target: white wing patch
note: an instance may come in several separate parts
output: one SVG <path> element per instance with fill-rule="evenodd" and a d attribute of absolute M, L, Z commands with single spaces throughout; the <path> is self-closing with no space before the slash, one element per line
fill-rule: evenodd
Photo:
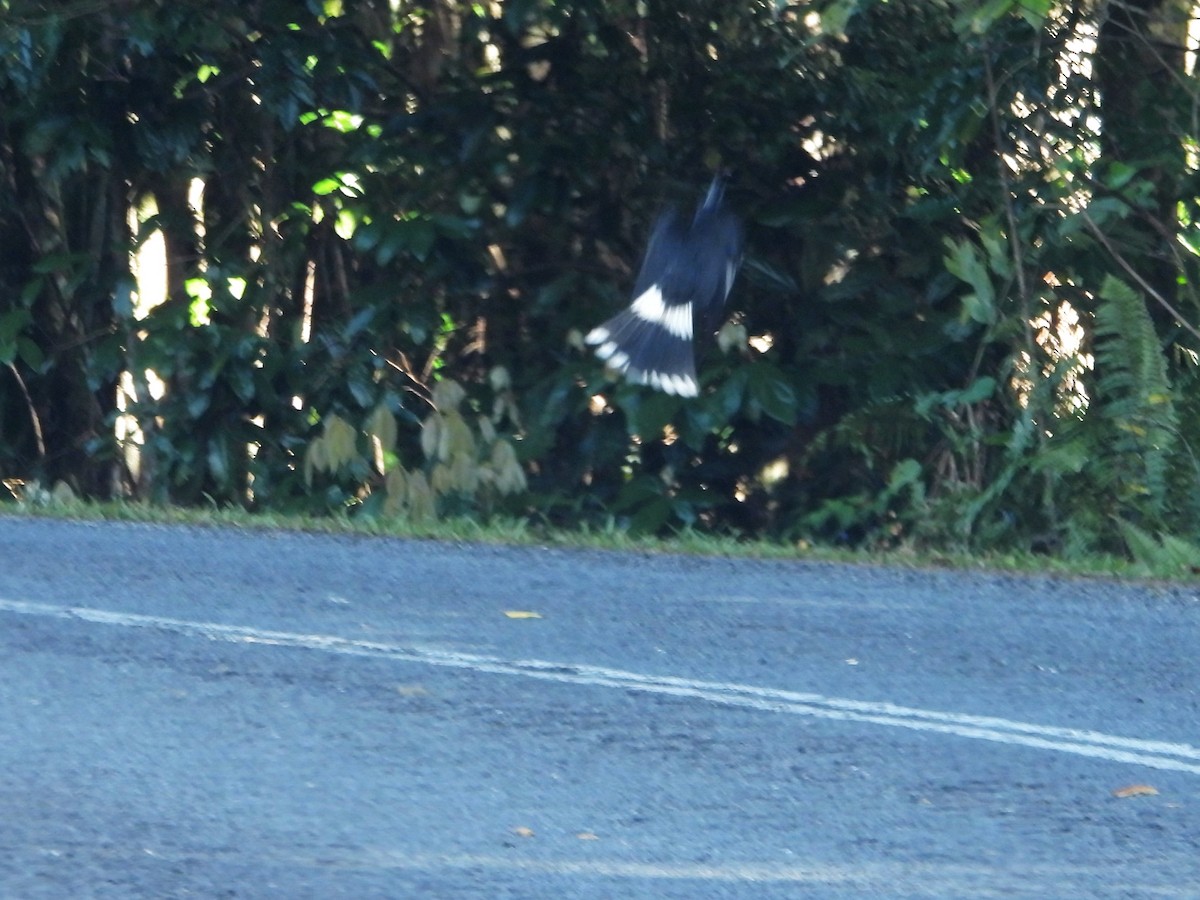
<path fill-rule="evenodd" d="M 619 371 L 623 371 L 629 366 L 629 358 L 627 354 L 619 350 L 618 345 L 610 339 L 610 331 L 604 326 L 600 326 L 593 329 L 585 338 L 586 343 L 597 346 L 595 353 L 599 359 L 606 362 L 609 366 Z"/>
<path fill-rule="evenodd" d="M 611 335 L 610 331 L 606 325 L 602 325 L 594 328 L 588 333 L 584 340 L 589 345 L 600 345 L 609 341 Z"/>
<path fill-rule="evenodd" d="M 698 387 L 695 380 L 687 375 L 674 375 L 657 372 L 643 373 L 641 380 L 645 383 L 668 394 L 675 394 L 682 397 L 693 397 L 698 395 Z"/>
<path fill-rule="evenodd" d="M 633 302 L 631 310 L 636 316 L 644 321 L 660 326 L 674 336 L 684 340 L 691 340 L 693 335 L 692 307 L 690 302 L 676 305 L 669 305 L 664 302 L 661 290 L 658 285 L 653 285 Z"/>
<path fill-rule="evenodd" d="M 675 374 L 654 370 L 644 370 L 631 368 L 632 362 L 629 355 L 613 340 L 610 330 L 605 326 L 597 326 L 584 338 L 587 343 L 596 347 L 595 354 L 609 369 L 625 374 L 632 381 L 649 385 L 668 394 L 673 394 L 683 397 L 694 397 L 698 395 L 698 384 L 692 374 Z"/>

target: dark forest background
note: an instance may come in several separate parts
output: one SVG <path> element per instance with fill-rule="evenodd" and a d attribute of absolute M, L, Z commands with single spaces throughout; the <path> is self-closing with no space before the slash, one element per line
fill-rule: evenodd
<path fill-rule="evenodd" d="M 1200 293 L 1200 108 L 1190 49 L 1194 4 L 1180 0 L 740 0 L 203 0 L 0 0 L 0 477 L 13 498 L 60 484 L 78 496 L 362 516 L 522 516 L 550 527 L 677 528 L 842 544 L 1200 557 Z M 693 203 L 718 166 L 735 170 L 729 201 L 747 219 L 748 251 L 724 328 L 703 357 L 701 397 L 685 401 L 609 380 L 580 337 L 625 302 L 652 219 L 664 203 Z"/>

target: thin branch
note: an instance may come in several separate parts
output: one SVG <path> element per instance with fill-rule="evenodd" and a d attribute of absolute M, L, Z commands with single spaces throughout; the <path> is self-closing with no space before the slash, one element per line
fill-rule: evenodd
<path fill-rule="evenodd" d="M 418 378 L 406 354 L 402 351 L 395 350 L 396 359 L 384 358 L 384 362 L 408 379 L 410 383 L 402 389 L 416 396 L 436 411 L 436 407 L 432 399 L 432 393 L 427 384 Z"/>
<path fill-rule="evenodd" d="M 993 131 L 998 178 L 1001 186 L 1013 265 L 1022 307 L 1022 316 L 1030 349 L 1034 343 L 1032 326 L 1029 321 L 1031 317 L 1029 292 L 1025 269 L 1025 262 L 1013 200 L 1013 192 L 1005 165 L 1004 154 L 1000 144 L 1004 132 L 999 117 L 998 106 L 998 92 L 991 63 L 990 51 L 985 45 L 983 55 L 986 88 L 988 93 L 989 114 Z"/>
<path fill-rule="evenodd" d="M 1083 209 L 1078 212 L 1092 233 L 1116 262 L 1138 285 L 1143 290 L 1165 309 L 1177 325 L 1185 329 L 1200 341 L 1200 331 L 1194 326 L 1128 262 L 1091 217 L 1087 210 Z"/>
<path fill-rule="evenodd" d="M 39 459 L 45 459 L 46 451 L 41 423 L 35 406 L 25 383 L 14 363 L 10 362 L 6 364 L 12 373 L 26 402 L 34 432 L 38 455 Z"/>

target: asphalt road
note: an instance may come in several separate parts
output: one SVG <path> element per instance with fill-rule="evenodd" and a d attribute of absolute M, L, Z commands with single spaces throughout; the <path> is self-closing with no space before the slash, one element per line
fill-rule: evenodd
<path fill-rule="evenodd" d="M 1200 897 L 1200 589 L 865 567 L 438 544 L 427 542 L 0 518 L 0 898 L 349 898 Z"/>

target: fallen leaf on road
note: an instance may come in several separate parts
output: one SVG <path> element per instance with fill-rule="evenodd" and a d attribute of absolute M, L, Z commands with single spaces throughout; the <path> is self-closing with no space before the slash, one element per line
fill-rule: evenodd
<path fill-rule="evenodd" d="M 516 835 L 523 838 L 532 838 L 536 833 L 530 828 L 523 826 L 517 826 L 512 828 L 512 832 Z"/>
<path fill-rule="evenodd" d="M 590 841 L 599 840 L 599 838 L 595 833 L 585 831 L 580 833 L 576 835 L 577 839 Z"/>
<path fill-rule="evenodd" d="M 1158 790 L 1152 786 L 1143 784 L 1135 784 L 1116 789 L 1112 792 L 1114 797 L 1121 798 L 1127 798 L 1137 796 L 1149 796 L 1158 795 Z"/>
<path fill-rule="evenodd" d="M 507 618 L 514 619 L 539 619 L 543 618 L 541 614 L 531 611 L 508 610 L 504 613 Z"/>
<path fill-rule="evenodd" d="M 428 696 L 428 690 L 422 686 L 417 684 L 397 684 L 393 686 L 397 693 L 402 696 L 409 697 Z"/>

